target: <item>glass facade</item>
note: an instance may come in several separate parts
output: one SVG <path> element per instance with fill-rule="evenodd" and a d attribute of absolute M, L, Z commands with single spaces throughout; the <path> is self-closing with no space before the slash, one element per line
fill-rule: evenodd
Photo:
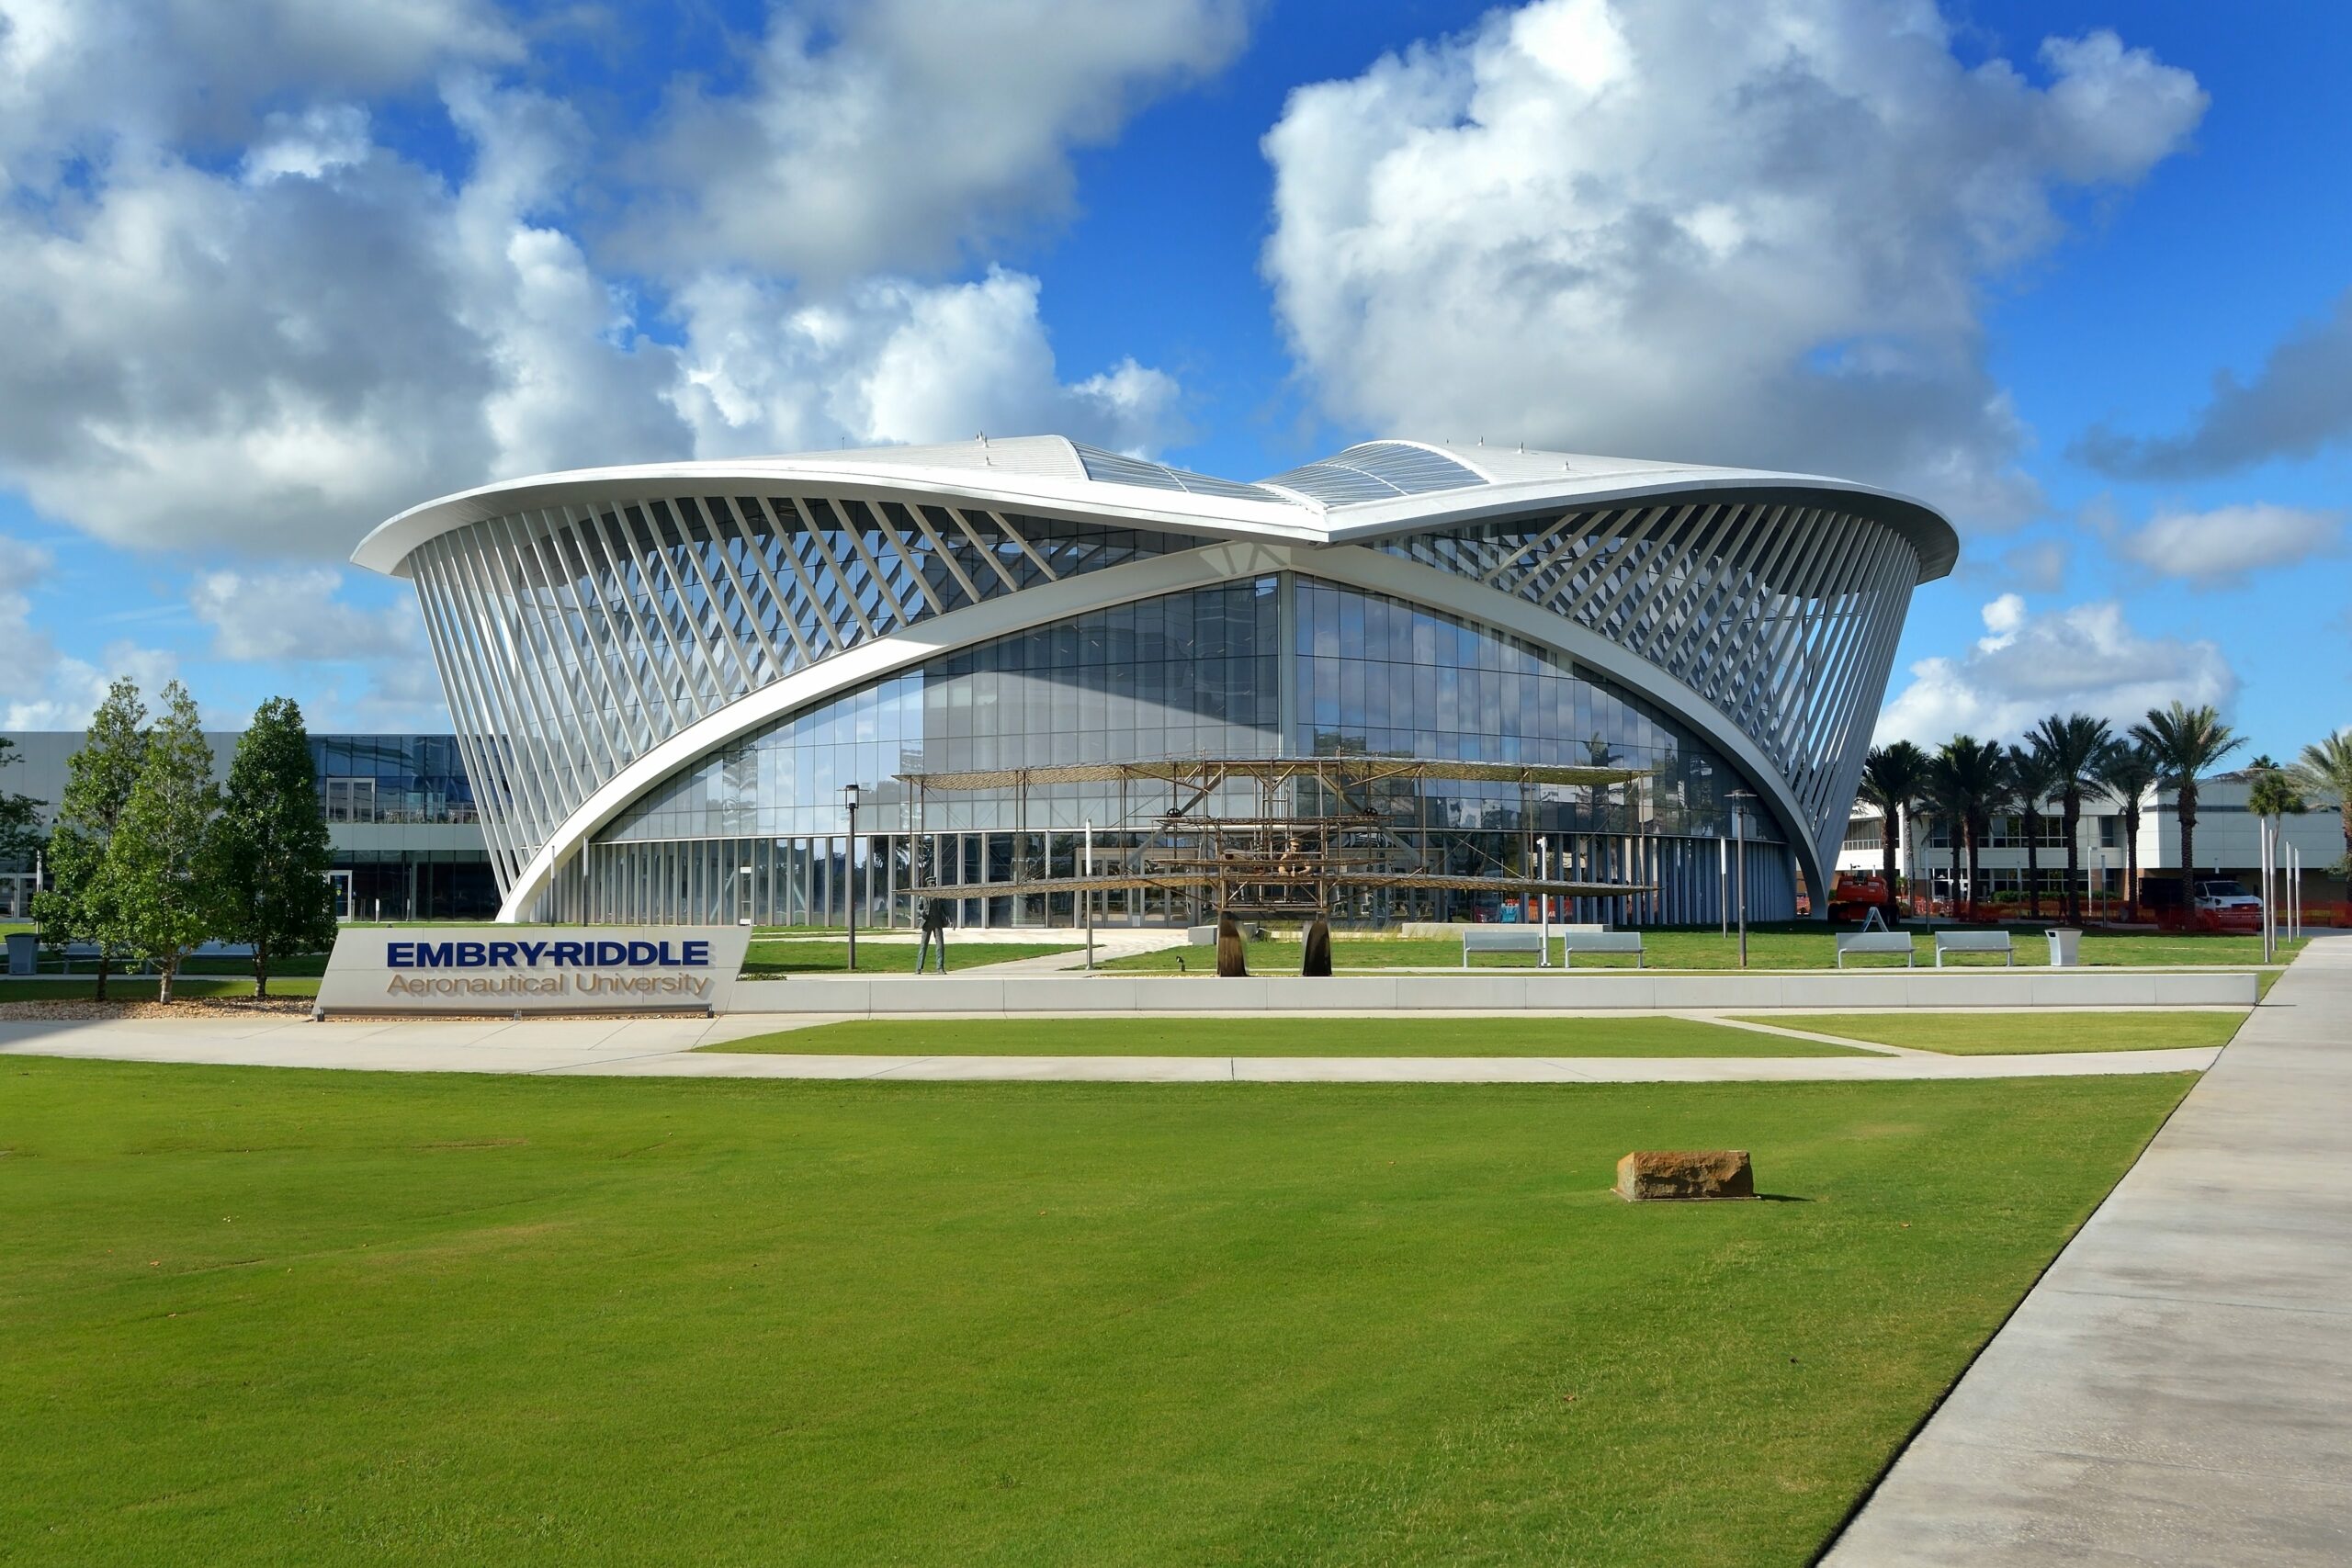
<path fill-rule="evenodd" d="M 481 833 L 481 817 L 455 735 L 379 734 L 317 734 L 309 738 L 321 808 L 334 836 L 332 880 L 336 887 L 339 917 L 362 919 L 472 919 L 494 917 L 501 902 L 498 883 Z"/>
<path fill-rule="evenodd" d="M 1775 767 L 1806 816 L 1796 828 L 1830 860 L 1835 855 L 1920 560 L 1903 536 L 1865 516 L 1815 503 L 1671 500 L 1560 513 L 1555 510 L 1385 539 L 1375 547 L 1428 568 L 1463 577 L 1548 610 L 1626 649 L 1689 687 L 1730 718 Z"/>
<path fill-rule="evenodd" d="M 924 884 L 1070 874 L 1073 830 L 1091 820 L 1106 857 L 1128 843 L 1112 829 L 1152 802 L 1114 783 L 930 795 L 919 826 L 899 775 L 1156 758 L 1365 752 L 1477 761 L 1566 763 L 1648 768 L 1650 777 L 1606 788 L 1429 782 L 1385 803 L 1421 864 L 1462 873 L 1524 859 L 1529 834 L 1593 878 L 1659 882 L 1645 908 L 1589 912 L 1597 918 L 1712 920 L 1722 854 L 1711 841 L 1731 834 L 1729 793 L 1746 781 L 1687 727 L 1559 653 L 1418 604 L 1285 573 L 1146 600 L 956 650 L 750 734 L 657 787 L 597 837 L 573 910 L 586 918 L 839 922 L 851 897 L 873 924 L 906 919 L 918 841 Z M 1761 919 L 1793 913 L 1793 876 L 1780 827 L 1752 816 L 1751 912 Z M 1031 923 L 1057 917 L 1040 897 L 972 898 L 967 923 Z M 1110 913 L 1137 919 L 1188 918 L 1199 910 L 1182 899 L 1120 897 Z M 1431 895 L 1362 911 L 1367 917 L 1455 912 L 1473 898 Z M 859 785 L 858 837 L 851 840 L 842 787 Z M 1210 802 L 1208 810 L 1247 810 L 1252 800 Z M 1326 804 L 1298 799 L 1289 808 L 1314 813 Z"/>
<path fill-rule="evenodd" d="M 456 528 L 421 544 L 407 558 L 484 812 L 492 850 L 511 882 L 565 818 L 603 784 L 654 745 L 755 690 L 853 647 L 896 633 L 930 617 L 1037 586 L 1204 543 L 1186 535 L 957 507 L 812 493 L 665 496 L 521 512 Z"/>
<path fill-rule="evenodd" d="M 330 822 L 421 823 L 478 823 L 479 817 L 455 736 L 448 735 L 312 735 L 310 743 L 322 812 Z"/>

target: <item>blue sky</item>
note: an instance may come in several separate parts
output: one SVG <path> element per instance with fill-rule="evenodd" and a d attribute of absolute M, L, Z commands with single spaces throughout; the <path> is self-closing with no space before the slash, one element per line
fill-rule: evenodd
<path fill-rule="evenodd" d="M 2352 718 L 2345 499 L 2352 441 L 2352 13 L 2342 7 L 1549 0 L 1521 7 L 1182 0 L 989 0 L 605 6 L 490 0 L 0 1 L 0 728 L 78 727 L 107 674 L 183 678 L 224 723 L 281 691 L 337 728 L 446 724 L 414 614 L 401 588 L 344 566 L 349 546 L 390 511 L 452 489 L 559 466 L 1054 430 L 1248 479 L 1373 434 L 1401 434 L 1842 473 L 1922 494 L 1960 524 L 1963 568 L 1916 598 L 1881 735 L 2006 734 L 2074 706 L 2123 718 L 2170 696 L 2219 703 L 2259 749 L 2284 755 Z"/>

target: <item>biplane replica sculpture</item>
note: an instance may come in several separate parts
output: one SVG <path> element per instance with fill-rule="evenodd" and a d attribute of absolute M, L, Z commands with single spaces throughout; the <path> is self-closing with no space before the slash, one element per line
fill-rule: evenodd
<path fill-rule="evenodd" d="M 918 863 L 912 893 L 924 899 L 1067 894 L 1091 901 L 1098 894 L 1155 889 L 1204 900 L 1220 922 L 1219 973 L 1238 973 L 1238 919 L 1296 919 L 1306 925 L 1308 973 L 1329 973 L 1329 921 L 1349 893 L 1430 891 L 1496 895 L 1507 899 L 1613 898 L 1652 892 L 1655 885 L 1551 874 L 1543 836 L 1530 829 L 1506 836 L 1522 841 L 1518 866 L 1475 850 L 1469 869 L 1431 869 L 1397 821 L 1397 787 L 1432 781 L 1512 785 L 1530 791 L 1547 785 L 1610 788 L 1648 776 L 1646 770 L 1602 766 L 1469 762 L 1361 754 L 1295 757 L 1176 759 L 1123 763 L 1084 763 L 897 775 L 910 789 L 917 841 L 933 795 L 988 791 L 1026 792 L 1043 786 L 1116 784 L 1123 802 L 1118 818 L 1103 823 L 1114 864 L 1059 876 L 1032 876 L 979 884 L 928 880 Z M 1238 793 L 1255 795 L 1251 807 L 1236 816 L 1213 809 Z"/>

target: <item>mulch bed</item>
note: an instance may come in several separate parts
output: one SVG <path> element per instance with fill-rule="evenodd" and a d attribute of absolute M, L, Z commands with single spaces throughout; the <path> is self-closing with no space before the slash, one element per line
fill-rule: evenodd
<path fill-rule="evenodd" d="M 314 1004 L 309 997 L 274 997 L 266 998 L 187 998 L 166 1004 L 150 1000 L 97 1001 L 87 999 L 33 1000 L 0 1003 L 0 1021 L 83 1021 L 259 1015 L 306 1015 Z"/>

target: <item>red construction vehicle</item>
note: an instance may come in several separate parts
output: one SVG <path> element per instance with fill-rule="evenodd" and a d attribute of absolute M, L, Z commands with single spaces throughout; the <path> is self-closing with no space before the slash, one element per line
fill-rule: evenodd
<path fill-rule="evenodd" d="M 1884 921 L 1894 924 L 1898 914 L 1893 892 L 1884 877 L 1879 874 L 1841 872 L 1837 874 L 1826 913 L 1830 923 L 1860 923 L 1866 920 L 1870 910 L 1875 907 Z"/>

